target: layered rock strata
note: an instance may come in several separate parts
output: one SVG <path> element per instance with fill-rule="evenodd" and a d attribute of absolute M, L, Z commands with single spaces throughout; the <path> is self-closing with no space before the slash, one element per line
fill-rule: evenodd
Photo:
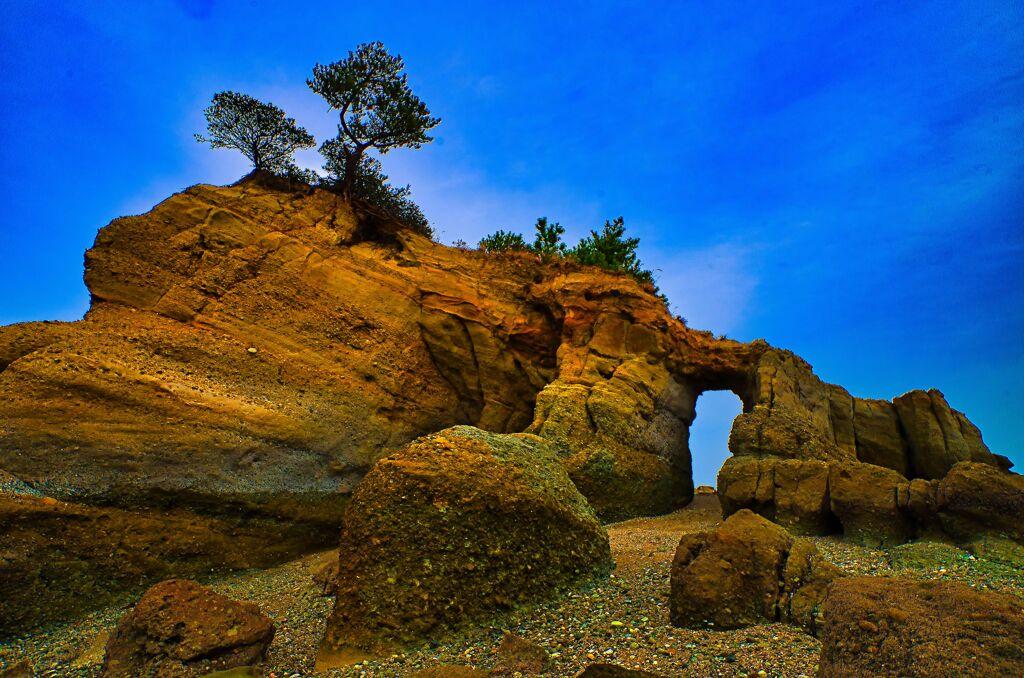
<path fill-rule="evenodd" d="M 936 391 L 914 391 L 891 402 L 859 399 L 819 379 L 803 359 L 760 341 L 741 343 L 687 328 L 651 290 L 630 278 L 560 260 L 546 263 L 527 253 L 489 254 L 437 245 L 369 208 L 321 190 L 298 190 L 257 174 L 231 187 L 195 186 L 169 198 L 144 215 L 118 219 L 100 231 L 84 262 L 92 304 L 84 320 L 72 323 L 28 323 L 0 328 L 0 468 L 19 486 L 67 502 L 126 509 L 165 510 L 304 526 L 308 548 L 325 545 L 323 534 L 335 534 L 348 496 L 374 462 L 422 435 L 463 423 L 498 433 L 527 431 L 550 441 L 573 480 L 604 520 L 663 512 L 685 504 L 693 496 L 688 436 L 697 397 L 706 390 L 732 390 L 744 403 L 729 440 L 735 459 L 722 471 L 722 503 L 727 513 L 746 506 L 808 532 L 836 530 L 843 516 L 864 513 L 831 495 L 836 468 L 871 464 L 915 482 L 939 482 L 955 464 L 969 461 L 1004 470 L 1009 462 L 988 452 L 977 429 Z M 870 530 L 877 523 L 865 513 L 856 518 Z"/>

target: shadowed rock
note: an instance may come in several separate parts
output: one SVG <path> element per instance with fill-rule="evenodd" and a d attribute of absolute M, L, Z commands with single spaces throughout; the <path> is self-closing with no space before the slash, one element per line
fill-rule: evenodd
<path fill-rule="evenodd" d="M 262 658 L 274 635 L 274 625 L 254 604 L 235 602 L 195 582 L 186 580 L 168 580 L 152 587 L 142 597 L 131 612 L 122 619 L 107 646 L 103 669 L 104 678 L 191 678 L 206 675 L 211 672 L 254 664 Z"/>
<path fill-rule="evenodd" d="M 266 520 L 221 519 L 192 515 L 181 511 L 133 510 L 68 504 L 51 498 L 0 493 L 0 637 L 15 635 L 39 624 L 71 618 L 99 606 L 126 603 L 140 594 L 147 585 L 170 576 L 207 576 L 212 572 L 269 566 L 299 555 L 307 548 L 309 534 L 300 528 Z"/>
<path fill-rule="evenodd" d="M 856 577 L 837 580 L 830 588 L 824 606 L 824 621 L 820 636 L 822 645 L 819 675 L 823 678 L 846 676 L 913 676 L 943 678 L 947 676 L 1017 676 L 1024 663 L 1024 607 L 1020 598 L 1005 594 L 978 591 L 964 584 L 951 582 L 918 582 L 897 578 Z"/>
<path fill-rule="evenodd" d="M 672 625 L 694 628 L 732 629 L 750 625 L 780 621 L 792 623 L 813 633 L 817 628 L 818 609 L 828 584 L 842 574 L 837 568 L 824 560 L 809 541 L 794 538 L 785 530 L 749 510 L 740 510 L 713 531 L 684 536 L 677 547 L 671 570 L 670 614 Z"/>

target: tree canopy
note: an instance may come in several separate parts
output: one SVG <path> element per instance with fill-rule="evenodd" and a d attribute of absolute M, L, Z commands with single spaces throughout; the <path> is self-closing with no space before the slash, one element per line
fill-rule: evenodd
<path fill-rule="evenodd" d="M 293 156 L 296 150 L 315 146 L 315 138 L 291 118 L 286 117 L 284 111 L 271 103 L 265 103 L 245 94 L 229 91 L 214 94 L 211 105 L 203 111 L 207 121 L 208 138 L 198 134 L 194 135 L 197 141 L 210 144 L 214 148 L 228 148 L 238 150 L 251 161 L 255 170 L 266 170 L 277 173 L 286 173 L 295 168 Z"/>
<path fill-rule="evenodd" d="M 349 147 L 343 158 L 348 167 L 342 174 L 341 191 L 347 194 L 358 176 L 360 164 L 367 149 L 373 148 L 382 154 L 399 147 L 418 148 L 433 139 L 426 133 L 440 123 L 440 119 L 431 116 L 427 107 L 409 88 L 402 58 L 389 53 L 380 41 L 360 45 L 344 59 L 327 65 L 315 64 L 312 78 L 307 80 L 308 87 L 324 98 L 331 107 L 339 112 L 339 142 Z"/>
<path fill-rule="evenodd" d="M 606 221 L 601 231 L 591 230 L 590 235 L 582 240 L 568 252 L 569 256 L 584 264 L 593 265 L 617 272 L 627 273 L 642 282 L 653 283 L 653 277 L 650 271 L 643 269 L 636 252 L 640 238 L 624 238 L 625 228 L 623 216 L 610 221 Z"/>
<path fill-rule="evenodd" d="M 535 238 L 530 249 L 546 261 L 556 256 L 565 256 L 567 249 L 566 244 L 561 240 L 565 230 L 559 223 L 550 223 L 546 217 L 539 217 L 535 225 Z"/>

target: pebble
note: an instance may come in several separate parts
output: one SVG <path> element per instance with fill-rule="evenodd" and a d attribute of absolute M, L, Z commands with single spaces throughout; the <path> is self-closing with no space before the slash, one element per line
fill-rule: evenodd
<path fill-rule="evenodd" d="M 728 631 L 678 629 L 669 625 L 667 597 L 672 554 L 683 533 L 708 530 L 721 520 L 715 497 L 711 503 L 696 501 L 690 507 L 666 516 L 633 520 L 607 526 L 617 567 L 614 579 L 595 582 L 557 600 L 503 614 L 489 621 L 438 638 L 438 646 L 415 647 L 385 658 L 315 675 L 383 677 L 402 676 L 438 664 L 466 664 L 485 669 L 492 668 L 504 628 L 549 649 L 552 666 L 549 676 L 575 676 L 591 662 L 605 660 L 667 676 L 816 676 L 820 645 L 817 639 L 787 625 L 769 624 Z M 263 571 L 239 572 L 206 582 L 232 599 L 254 601 L 276 622 L 277 634 L 262 669 L 281 678 L 308 678 L 314 674 L 315 656 L 333 600 L 319 596 L 311 574 L 330 554 L 312 554 L 300 560 Z M 101 631 L 112 629 L 128 608 L 115 606 L 76 621 L 0 643 L 0 668 L 28 658 L 38 674 L 74 678 L 99 678 L 100 665 L 71 666 Z M 850 574 L 900 575 L 925 579 L 934 575 L 935 568 L 903 569 L 893 568 L 886 552 L 846 543 L 836 537 L 815 537 L 814 541 L 824 555 Z M 1024 574 L 979 556 L 946 567 L 946 578 L 1024 595 Z"/>

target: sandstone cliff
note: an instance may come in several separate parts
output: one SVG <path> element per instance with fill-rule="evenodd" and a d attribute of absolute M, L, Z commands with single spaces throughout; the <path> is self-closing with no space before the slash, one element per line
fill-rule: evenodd
<path fill-rule="evenodd" d="M 604 520 L 665 511 L 688 502 L 693 493 L 687 433 L 703 390 L 732 389 L 745 405 L 729 439 L 737 463 L 722 470 L 736 510 L 745 506 L 769 514 L 795 494 L 789 485 L 821 486 L 815 530 L 830 530 L 829 469 L 840 463 L 884 466 L 906 479 L 938 479 L 960 460 L 1007 466 L 986 448 L 977 429 L 936 391 L 914 391 L 891 402 L 859 399 L 817 378 L 806 361 L 760 341 L 741 343 L 691 329 L 670 314 L 660 299 L 632 279 L 566 262 L 543 264 L 528 253 L 493 255 L 441 246 L 402 228 L 383 215 L 320 190 L 294 190 L 257 176 L 228 187 L 196 186 L 169 198 L 144 215 L 118 219 L 100 231 L 85 260 L 92 305 L 84 320 L 72 323 L 28 323 L 0 328 L 0 468 L 43 495 L 98 506 L 162 508 L 307 525 L 311 545 L 336 532 L 345 500 L 374 461 L 422 435 L 463 423 L 496 432 L 528 431 L 552 442 L 573 480 Z M 776 472 L 773 463 L 793 460 L 787 473 Z"/>

